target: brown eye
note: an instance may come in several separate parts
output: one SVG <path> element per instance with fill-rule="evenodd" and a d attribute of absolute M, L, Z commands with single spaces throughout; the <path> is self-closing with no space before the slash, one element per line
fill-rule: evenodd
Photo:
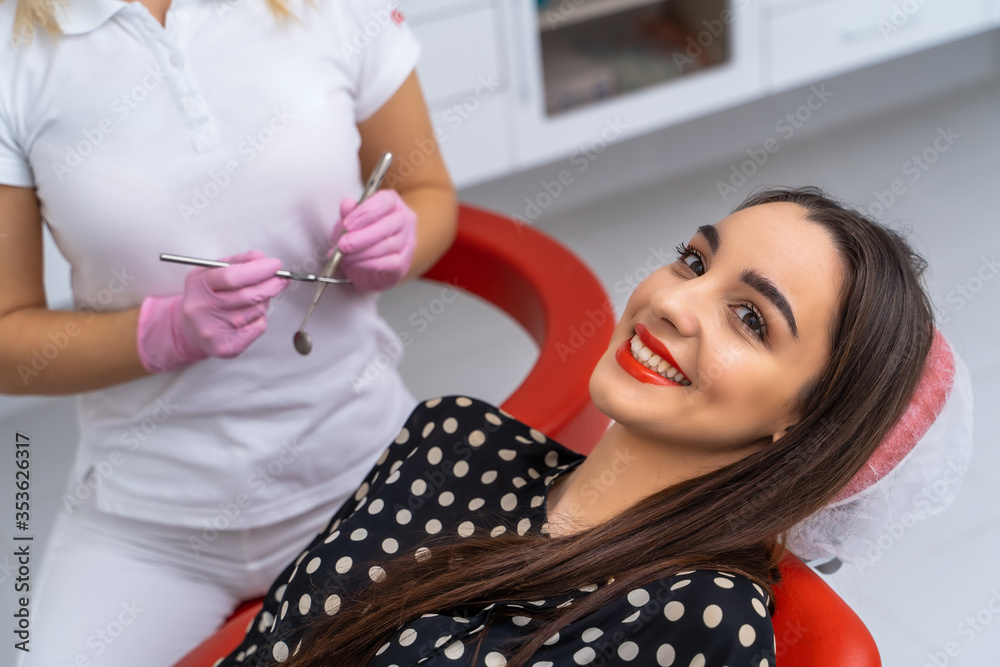
<path fill-rule="evenodd" d="M 753 333 L 763 340 L 766 325 L 762 315 L 750 304 L 739 304 L 733 309 L 743 325 Z"/>
<path fill-rule="evenodd" d="M 675 249 L 678 254 L 678 260 L 686 265 L 698 276 L 704 274 L 705 270 L 703 258 L 698 251 L 689 245 L 680 244 Z"/>

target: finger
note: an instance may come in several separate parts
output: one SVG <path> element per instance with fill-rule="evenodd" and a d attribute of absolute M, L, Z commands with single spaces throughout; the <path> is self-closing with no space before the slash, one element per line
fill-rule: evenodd
<path fill-rule="evenodd" d="M 344 262 L 349 265 L 357 265 L 358 263 L 382 257 L 399 255 L 408 245 L 404 234 L 398 234 L 394 236 L 384 239 L 373 245 L 363 250 L 357 252 L 345 253 Z"/>
<path fill-rule="evenodd" d="M 281 268 L 281 262 L 278 258 L 262 257 L 243 263 L 231 264 L 230 266 L 211 269 L 205 274 L 204 279 L 207 286 L 215 292 L 240 289 L 261 283 L 270 278 Z"/>
<path fill-rule="evenodd" d="M 259 304 L 267 305 L 269 301 L 289 287 L 291 281 L 283 278 L 273 277 L 264 282 L 237 290 L 220 291 L 212 293 L 213 303 L 221 310 L 233 311 Z"/>
<path fill-rule="evenodd" d="M 267 330 L 267 319 L 265 315 L 251 319 L 249 315 L 239 326 L 235 326 L 231 329 L 218 341 L 217 356 L 223 358 L 232 358 L 243 352 Z"/>
<path fill-rule="evenodd" d="M 258 250 L 251 250 L 247 252 L 223 258 L 220 260 L 231 264 L 244 263 L 267 256 L 262 251 Z"/>
<path fill-rule="evenodd" d="M 361 228 L 349 229 L 340 239 L 339 246 L 344 253 L 351 254 L 360 252 L 390 237 L 398 235 L 404 238 L 407 225 L 407 211 L 398 210 L 385 216 L 373 224 Z"/>
<path fill-rule="evenodd" d="M 376 193 L 352 210 L 348 215 L 344 216 L 344 227 L 348 232 L 366 227 L 386 216 L 397 208 L 398 195 L 393 190 L 381 190 Z"/>
<path fill-rule="evenodd" d="M 342 222 L 357 206 L 357 201 L 352 198 L 346 197 L 340 201 L 340 217 Z"/>

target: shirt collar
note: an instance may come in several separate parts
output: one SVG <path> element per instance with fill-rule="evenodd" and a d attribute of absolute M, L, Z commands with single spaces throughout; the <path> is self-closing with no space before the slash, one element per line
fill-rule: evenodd
<path fill-rule="evenodd" d="M 56 3 L 57 11 L 57 20 L 64 35 L 79 35 L 95 30 L 109 20 L 112 16 L 132 3 L 121 0 L 69 0 L 68 2 Z"/>

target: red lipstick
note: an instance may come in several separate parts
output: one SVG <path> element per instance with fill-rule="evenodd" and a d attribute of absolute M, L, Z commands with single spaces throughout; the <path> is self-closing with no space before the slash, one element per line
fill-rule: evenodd
<path fill-rule="evenodd" d="M 652 336 L 645 325 L 641 323 L 636 323 L 635 330 L 641 342 L 654 353 L 658 355 L 681 373 L 685 378 L 690 379 L 669 352 L 663 343 Z"/>
<path fill-rule="evenodd" d="M 659 385 L 668 385 L 683 386 L 662 376 L 648 368 L 639 362 L 632 356 L 631 349 L 631 337 L 616 349 L 615 358 L 621 367 L 634 378 L 642 382 Z"/>

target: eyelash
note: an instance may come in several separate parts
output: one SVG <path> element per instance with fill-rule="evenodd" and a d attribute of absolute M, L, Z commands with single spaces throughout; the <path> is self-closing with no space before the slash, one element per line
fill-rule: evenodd
<path fill-rule="evenodd" d="M 759 309 L 753 304 L 744 300 L 737 305 L 747 309 L 757 318 L 760 323 L 760 331 L 759 333 L 747 325 L 742 318 L 738 318 L 742 326 L 753 335 L 766 344 L 767 342 L 767 328 L 766 321 Z M 705 262 L 703 256 L 697 249 L 690 245 L 682 242 L 674 248 L 678 255 L 678 261 L 683 261 L 687 255 L 691 255 L 697 258 L 704 266 Z"/>

